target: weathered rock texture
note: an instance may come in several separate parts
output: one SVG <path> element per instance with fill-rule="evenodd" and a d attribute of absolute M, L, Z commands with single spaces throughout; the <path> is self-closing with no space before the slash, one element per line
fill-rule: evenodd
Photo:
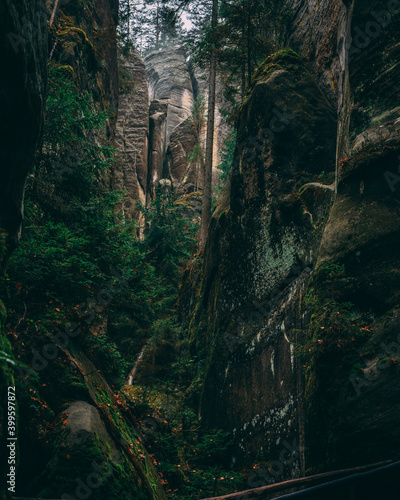
<path fill-rule="evenodd" d="M 80 2 L 71 2 L 61 3 L 52 32 L 51 43 L 51 53 L 52 59 L 61 64 L 72 67 L 75 80 L 82 91 L 87 91 L 92 94 L 94 105 L 99 109 L 107 111 L 111 115 L 108 121 L 107 139 L 112 137 L 118 108 L 119 87 L 118 82 L 117 50 L 115 42 L 118 11 L 118 0 L 88 0 L 84 5 Z"/>
<path fill-rule="evenodd" d="M 398 458 L 399 432 L 399 396 L 395 381 L 398 376 L 398 325 L 399 283 L 398 279 L 400 234 L 399 215 L 398 169 L 400 148 L 399 121 L 400 92 L 396 83 L 399 74 L 398 41 L 400 22 L 400 2 L 357 1 L 353 4 L 352 29 L 353 43 L 349 51 L 349 79 L 350 99 L 343 111 L 349 123 L 349 156 L 339 159 L 338 178 L 338 193 L 329 216 L 321 244 L 318 265 L 344 265 L 348 282 L 343 293 L 354 305 L 353 317 L 359 317 L 368 327 L 368 335 L 360 341 L 353 359 L 349 355 L 331 356 L 330 371 L 316 365 L 309 379 L 306 392 L 307 409 L 308 463 L 316 469 L 341 464 L 371 462 L 385 458 Z M 325 415 L 325 426 L 317 425 L 323 411 Z"/>
<path fill-rule="evenodd" d="M 84 355 L 81 348 L 70 344 L 67 351 L 59 346 L 57 359 L 52 364 L 38 367 L 33 360 L 24 359 L 34 370 L 22 367 L 14 360 L 9 342 L 3 336 L 5 310 L 0 301 L 0 381 L 2 402 L 7 401 L 7 388 L 17 385 L 16 398 L 20 449 L 17 453 L 17 494 L 53 498 L 90 496 L 94 499 L 113 498 L 164 499 L 165 495 L 151 460 L 144 447 L 139 448 L 140 436 L 133 428 L 137 423 L 126 407 L 118 407 L 116 398 L 97 368 Z M 5 71 L 0 83 L 0 103 L 2 111 L 0 123 L 1 144 L 0 159 L 0 260 L 3 260 L 3 231 L 7 232 L 9 250 L 13 247 L 18 239 L 22 216 L 23 195 L 26 176 L 33 163 L 35 152 L 40 140 L 44 110 L 48 59 L 73 73 L 77 85 L 82 94 L 91 93 L 93 110 L 110 112 L 107 131 L 94 134 L 93 140 L 107 146 L 114 133 L 119 93 L 116 42 L 117 0 L 95 0 L 62 2 L 50 34 L 49 52 L 47 41 L 48 12 L 44 1 L 22 0 L 18 2 L 2 2 L 0 8 L 0 60 Z M 6 406 L 2 405 L 0 412 L 0 474 L 0 499 L 12 498 L 4 480 L 9 469 L 6 459 Z M 142 141 L 143 151 L 147 153 L 148 100 L 142 107 L 144 131 L 134 131 L 127 137 L 137 143 Z M 143 165 L 135 171 L 144 191 L 147 178 L 147 162 L 142 158 Z M 142 69 L 143 95 L 147 93 L 144 66 L 137 65 Z M 22 378 L 18 382 L 13 378 L 17 369 Z M 141 117 L 138 109 L 133 106 L 136 118 Z M 38 380 L 45 400 L 38 393 Z M 141 463 L 139 454 L 146 459 Z M 51 8 L 55 2 L 47 2 Z M 132 207 L 125 203 L 127 211 Z M 77 397 L 86 401 L 74 401 Z"/>
<path fill-rule="evenodd" d="M 294 348 L 297 339 L 295 330 L 302 327 L 302 319 L 298 312 L 298 304 L 317 254 L 319 232 L 317 228 L 324 214 L 313 217 L 298 193 L 298 186 L 318 179 L 320 172 L 334 170 L 336 121 L 331 107 L 301 59 L 292 52 L 284 52 L 267 60 L 259 71 L 253 90 L 242 107 L 238 133 L 238 145 L 230 181 L 230 193 L 221 200 L 213 216 L 205 256 L 203 282 L 190 327 L 192 345 L 206 360 L 205 380 L 200 406 L 203 425 L 208 427 L 213 425 L 234 431 L 239 445 L 237 458 L 252 460 L 258 452 L 272 460 L 280 455 L 285 442 L 298 446 L 301 423 L 298 401 L 302 390 Z M 290 285 L 301 274 L 302 287 Z M 297 454 L 295 471 L 300 472 L 300 462 Z M 284 471 L 290 475 L 292 463 Z M 211 353 L 207 352 L 210 345 L 214 346 Z"/>
<path fill-rule="evenodd" d="M 181 194 L 188 193 L 202 188 L 203 183 L 201 162 L 190 162 L 190 155 L 198 143 L 205 152 L 206 123 L 202 126 L 199 134 L 190 119 L 192 114 L 195 101 L 202 95 L 204 99 L 206 116 L 208 97 L 208 81 L 205 73 L 196 68 L 187 55 L 184 49 L 177 47 L 169 47 L 150 53 L 145 59 L 149 87 L 150 107 L 150 128 L 149 171 L 148 176 L 150 184 L 149 191 L 154 198 L 154 190 L 157 186 L 159 181 L 164 178 L 170 181 L 174 190 Z M 218 180 L 217 166 L 220 159 L 220 153 L 223 143 L 229 132 L 229 128 L 222 123 L 222 118 L 219 109 L 223 101 L 222 94 L 222 87 L 219 83 L 217 91 L 217 102 L 213 165 L 214 169 L 214 179 Z"/>
<path fill-rule="evenodd" d="M 307 61 L 305 66 L 289 51 L 266 61 L 255 77 L 254 86 L 241 110 L 237 147 L 231 177 L 222 192 L 211 223 L 203 264 L 196 262 L 186 271 L 182 291 L 182 318 L 189 317 L 192 351 L 201 361 L 198 382 L 193 385 L 193 399 L 198 398 L 203 427 L 220 426 L 236 433 L 236 459 L 255 460 L 257 455 L 275 463 L 275 471 L 260 477 L 263 482 L 271 482 L 309 470 L 320 471 L 399 457 L 399 397 L 396 388 L 399 355 L 398 320 L 399 216 L 398 193 L 399 136 L 398 39 L 400 16 L 400 2 L 382 2 L 293 0 L 294 16 L 289 42 Z M 337 319 L 326 316 L 337 307 Z M 201 394 L 195 394 L 200 380 Z"/>
<path fill-rule="evenodd" d="M 148 158 L 149 108 L 148 90 L 145 67 L 140 55 L 136 52 L 123 58 L 121 64 L 128 80 L 133 88 L 127 90 L 120 96 L 115 138 L 115 146 L 117 150 L 117 160 L 113 175 L 113 188 L 125 192 L 120 208 L 127 220 L 138 217 L 137 201 L 144 204 L 146 200 L 148 167 Z"/>
<path fill-rule="evenodd" d="M 174 128 L 190 116 L 193 106 L 193 89 L 186 59 L 186 54 L 183 48 L 172 47 L 151 52 L 145 59 L 147 69 L 150 101 L 157 100 L 165 100 L 168 104 L 168 110 L 166 139 L 167 143 Z"/>

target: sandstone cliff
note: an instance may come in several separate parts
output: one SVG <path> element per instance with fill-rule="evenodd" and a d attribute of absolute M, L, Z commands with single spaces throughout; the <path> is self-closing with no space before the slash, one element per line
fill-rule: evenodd
<path fill-rule="evenodd" d="M 128 73 L 127 77 L 131 83 L 132 88 L 125 91 L 119 98 L 118 118 L 116 126 L 115 143 L 117 150 L 117 160 L 113 175 L 113 189 L 125 192 L 121 207 L 122 212 L 127 219 L 137 218 L 138 212 L 136 205 L 137 201 L 144 204 L 146 200 L 148 168 L 148 146 L 149 114 L 148 91 L 145 67 L 139 54 L 135 52 L 123 58 L 121 62 L 123 69 Z"/>
<path fill-rule="evenodd" d="M 254 460 L 258 449 L 276 468 L 263 479 L 269 483 L 309 470 L 324 470 L 398 457 L 398 433 L 387 430 L 398 428 L 398 398 L 393 384 L 398 370 L 395 358 L 384 363 L 390 353 L 398 350 L 397 329 L 399 220 L 397 190 L 399 93 L 397 84 L 399 8 L 391 2 L 290 1 L 294 15 L 289 41 L 300 57 L 287 51 L 266 61 L 255 76 L 254 86 L 241 109 L 238 140 L 230 182 L 224 187 L 212 220 L 202 268 L 197 261 L 187 270 L 182 290 L 182 318 L 189 317 L 192 351 L 201 359 L 199 379 L 204 381 L 199 396 L 193 385 L 193 398 L 198 397 L 203 427 L 210 427 L 213 420 L 236 434 L 236 460 Z M 379 371 L 379 376 L 373 377 L 370 369 Z"/>
<path fill-rule="evenodd" d="M 196 67 L 182 48 L 176 47 L 170 47 L 155 51 L 146 56 L 145 61 L 147 71 L 151 106 L 150 113 L 150 142 L 149 165 L 149 180 L 156 186 L 159 180 L 164 178 L 169 180 L 174 190 L 181 194 L 192 192 L 202 188 L 202 170 L 200 165 L 189 161 L 189 157 L 198 142 L 205 152 L 206 123 L 201 127 L 200 134 L 196 132 L 190 119 L 193 112 L 194 103 L 202 96 L 205 104 L 204 117 L 207 113 L 208 91 L 208 81 L 206 75 Z M 218 181 L 217 167 L 223 143 L 229 132 L 229 127 L 224 125 L 219 110 L 223 103 L 222 87 L 219 83 L 217 90 L 217 99 L 216 122 L 214 146 L 214 180 Z"/>

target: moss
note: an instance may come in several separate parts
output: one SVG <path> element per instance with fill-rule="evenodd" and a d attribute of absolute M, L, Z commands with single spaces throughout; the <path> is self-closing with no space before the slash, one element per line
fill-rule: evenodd
<path fill-rule="evenodd" d="M 56 67 L 59 71 L 63 73 L 67 76 L 72 78 L 73 80 L 74 76 L 74 69 L 69 65 L 60 65 Z"/>
<path fill-rule="evenodd" d="M 152 499 L 163 500 L 165 497 L 159 485 L 159 480 L 151 459 L 145 450 L 138 434 L 131 430 L 121 414 L 121 410 L 103 387 L 98 386 L 96 395 L 99 402 L 99 407 L 115 444 L 115 448 L 111 448 L 107 442 L 100 441 L 96 434 L 91 434 L 78 443 L 72 445 L 68 444 L 68 430 L 66 426 L 66 414 L 61 414 L 56 423 L 51 442 L 52 450 L 52 458 L 32 489 L 41 497 L 59 498 L 63 495 L 70 495 L 66 498 L 75 498 L 79 493 L 78 488 L 97 500 L 106 498 L 127 500 L 133 497 L 139 500 Z"/>
<path fill-rule="evenodd" d="M 45 484 L 37 494 L 41 497 L 56 497 L 60 498 L 70 494 L 70 498 L 75 498 L 79 491 L 90 493 L 92 498 L 99 500 L 106 498 L 114 499 L 119 498 L 126 500 L 131 499 L 133 493 L 137 499 L 144 499 L 149 498 L 139 489 L 137 478 L 123 457 L 115 455 L 110 449 L 102 444 L 96 435 L 90 435 L 79 443 L 72 446 L 66 446 L 68 432 L 63 423 L 64 415 L 57 422 L 56 436 L 53 443 L 54 455 L 47 468 L 37 482 Z"/>
<path fill-rule="evenodd" d="M 342 434 L 344 434 L 343 419 L 341 414 L 343 401 L 351 395 L 351 387 L 348 379 L 359 367 L 359 350 L 368 338 L 369 333 L 368 322 L 357 308 L 348 299 L 352 292 L 352 279 L 346 276 L 344 265 L 325 263 L 317 268 L 309 283 L 305 303 L 310 319 L 307 331 L 300 331 L 301 345 L 297 346 L 297 351 L 303 362 L 306 383 L 304 404 L 306 421 L 305 430 L 307 443 L 306 464 L 308 473 L 316 473 L 338 467 L 340 460 L 346 460 L 341 454 L 344 447 Z M 341 465 L 352 465 L 351 459 Z"/>
<path fill-rule="evenodd" d="M 116 401 L 113 401 L 103 387 L 97 386 L 96 396 L 98 400 L 98 405 L 105 417 L 106 425 L 109 429 L 115 441 L 121 443 L 123 452 L 126 457 L 127 466 L 131 469 L 131 476 L 135 476 L 136 484 L 141 484 L 141 490 L 144 495 L 137 498 L 151 498 L 155 500 L 161 500 L 165 498 L 165 494 L 160 486 L 159 480 L 151 458 L 146 450 L 138 432 L 130 428 L 121 413 L 122 407 L 118 408 Z"/>
<path fill-rule="evenodd" d="M 88 38 L 86 33 L 80 28 L 73 26 L 72 27 L 68 27 L 64 30 L 57 33 L 57 35 L 65 41 L 76 41 L 76 36 L 75 38 L 74 34 L 80 35 L 78 36 L 87 44 L 92 48 L 93 48 L 93 44 L 91 42 Z"/>
<path fill-rule="evenodd" d="M 291 49 L 283 49 L 267 57 L 263 63 L 258 67 L 253 76 L 252 80 L 253 86 L 258 81 L 264 80 L 268 78 L 272 73 L 280 69 L 284 69 L 293 65 L 297 66 L 300 64 L 304 64 L 304 59 Z"/>
<path fill-rule="evenodd" d="M 283 49 L 267 57 L 263 63 L 256 70 L 252 78 L 252 82 L 244 99 L 239 109 L 239 113 L 248 102 L 257 83 L 265 81 L 275 72 L 279 70 L 287 70 L 299 74 L 300 71 L 305 70 L 309 73 L 304 65 L 304 61 L 297 53 L 290 49 Z"/>

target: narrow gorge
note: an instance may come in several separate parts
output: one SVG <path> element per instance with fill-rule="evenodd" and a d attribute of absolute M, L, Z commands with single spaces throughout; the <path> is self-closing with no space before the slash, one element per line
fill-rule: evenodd
<path fill-rule="evenodd" d="M 0 472 L 0 500 L 79 499 L 108 500 L 155 499 L 399 499 L 396 476 L 400 468 L 400 315 L 400 0 L 261 0 L 134 2 L 124 0 L 1 0 L 0 7 L 0 290 Z M 211 159 L 212 209 L 205 247 L 198 243 L 207 185 L 207 151 Z M 213 60 L 216 66 L 215 123 L 210 122 L 213 99 Z M 212 6 L 220 8 L 216 26 L 212 26 Z"/>

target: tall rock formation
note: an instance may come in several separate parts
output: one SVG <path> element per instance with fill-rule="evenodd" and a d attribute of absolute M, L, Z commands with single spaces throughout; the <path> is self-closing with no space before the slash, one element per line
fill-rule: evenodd
<path fill-rule="evenodd" d="M 113 176 L 113 187 L 125 193 L 120 209 L 128 219 L 141 217 L 135 203 L 148 203 L 155 197 L 157 186 L 162 185 L 180 195 L 201 191 L 203 183 L 203 170 L 200 157 L 194 162 L 190 157 L 198 146 L 205 152 L 206 120 L 200 127 L 193 122 L 193 113 L 196 101 L 202 96 L 204 104 L 203 112 L 205 117 L 207 112 L 208 81 L 205 73 L 195 66 L 182 47 L 167 47 L 152 52 L 146 56 L 143 62 L 138 53 L 131 54 L 121 59 L 122 78 L 130 81 L 131 87 L 123 89 L 119 104 L 115 141 L 117 149 L 117 161 Z M 220 161 L 220 152 L 231 129 L 223 121 L 220 109 L 223 104 L 223 87 L 219 81 L 217 93 L 216 125 L 214 143 L 214 181 L 219 183 L 217 167 Z M 200 198 L 200 193 L 190 198 L 190 203 L 194 203 L 193 208 L 198 214 Z"/>
<path fill-rule="evenodd" d="M 116 126 L 115 143 L 117 150 L 117 160 L 113 175 L 113 188 L 125 193 L 120 207 L 125 217 L 129 220 L 138 216 L 137 202 L 144 204 L 146 200 L 148 167 L 149 100 L 145 66 L 139 54 L 135 52 L 122 58 L 121 64 L 124 72 L 126 73 L 125 78 L 129 83 L 128 88 L 124 89 L 119 101 L 118 117 Z"/>
<path fill-rule="evenodd" d="M 150 107 L 149 166 L 149 181 L 156 187 L 160 179 L 166 179 L 170 182 L 173 189 L 182 194 L 192 192 L 202 188 L 202 167 L 197 163 L 188 160 L 197 142 L 205 151 L 206 126 L 202 125 L 199 137 L 191 120 L 194 104 L 203 95 L 205 106 L 204 113 L 207 113 L 208 82 L 206 75 L 193 64 L 183 48 L 179 47 L 168 47 L 150 53 L 145 59 L 149 87 Z M 229 132 L 229 128 L 223 124 L 219 109 L 223 103 L 222 86 L 219 84 L 217 105 L 214 154 L 215 180 L 218 181 L 217 167 L 223 143 Z"/>
<path fill-rule="evenodd" d="M 260 479 L 269 483 L 311 470 L 319 471 L 399 457 L 399 401 L 396 385 L 399 352 L 398 323 L 399 207 L 398 203 L 399 123 L 398 55 L 400 2 L 292 0 L 293 24 L 288 38 L 300 57 L 286 50 L 266 60 L 255 76 L 253 88 L 241 109 L 237 147 L 230 180 L 225 186 L 213 215 L 202 268 L 196 260 L 187 270 L 182 289 L 182 318 L 189 318 L 192 352 L 201 360 L 199 376 L 203 383 L 199 401 L 203 427 L 222 426 L 236 435 L 235 460 L 255 460 L 257 453 L 276 467 Z"/>
<path fill-rule="evenodd" d="M 303 60 L 293 52 L 285 51 L 267 59 L 256 75 L 254 87 L 242 107 L 238 131 L 238 144 L 230 182 L 230 193 L 220 199 L 212 219 L 207 247 L 205 251 L 204 276 L 200 289 L 201 302 L 196 303 L 190 326 L 191 342 L 196 353 L 206 359 L 206 373 L 200 404 L 203 425 L 221 427 L 234 431 L 239 447 L 235 459 L 252 460 L 259 450 L 272 459 L 280 454 L 284 441 L 299 446 L 301 419 L 298 404 L 302 391 L 294 345 L 297 341 L 296 330 L 302 327 L 302 318 L 298 313 L 298 303 L 311 268 L 316 260 L 320 233 L 317 229 L 324 214 L 309 208 L 299 192 L 299 186 L 315 191 L 328 206 L 334 190 L 315 184 L 323 171 L 334 172 L 335 156 L 336 122 L 333 109 L 321 91 Z M 290 475 L 293 462 L 285 467 L 286 474 Z M 300 471 L 300 461 L 297 455 L 295 470 Z M 299 286 L 292 283 L 300 274 Z"/>
<path fill-rule="evenodd" d="M 0 265 L 1 273 L 6 266 L 10 252 L 16 247 L 20 236 L 23 213 L 23 202 L 26 178 L 32 166 L 37 147 L 40 140 L 43 122 L 45 101 L 47 65 L 47 14 L 45 2 L 41 0 L 22 0 L 16 3 L 10 0 L 6 0 L 0 4 L 0 61 L 2 72 L 0 83 L 0 107 L 1 111 L 0 128 Z M 6 474 L 10 472 L 7 453 L 9 443 L 7 406 L 9 387 L 15 386 L 14 371 L 16 365 L 9 341 L 2 335 L 7 315 L 0 299 L 0 349 L 1 353 L 0 376 L 0 391 L 2 404 L 0 410 L 0 499 L 12 498 L 6 479 Z"/>
<path fill-rule="evenodd" d="M 47 32 L 47 10 L 44 0 L 23 0 L 17 3 L 7 0 L 0 5 L 0 62 L 3 69 L 0 84 L 1 119 L 0 124 L 0 228 L 7 233 L 8 254 L 15 247 L 19 239 L 23 214 L 23 202 L 26 177 L 32 166 L 35 153 L 40 139 L 43 121 L 47 73 L 46 69 L 48 49 Z"/>

